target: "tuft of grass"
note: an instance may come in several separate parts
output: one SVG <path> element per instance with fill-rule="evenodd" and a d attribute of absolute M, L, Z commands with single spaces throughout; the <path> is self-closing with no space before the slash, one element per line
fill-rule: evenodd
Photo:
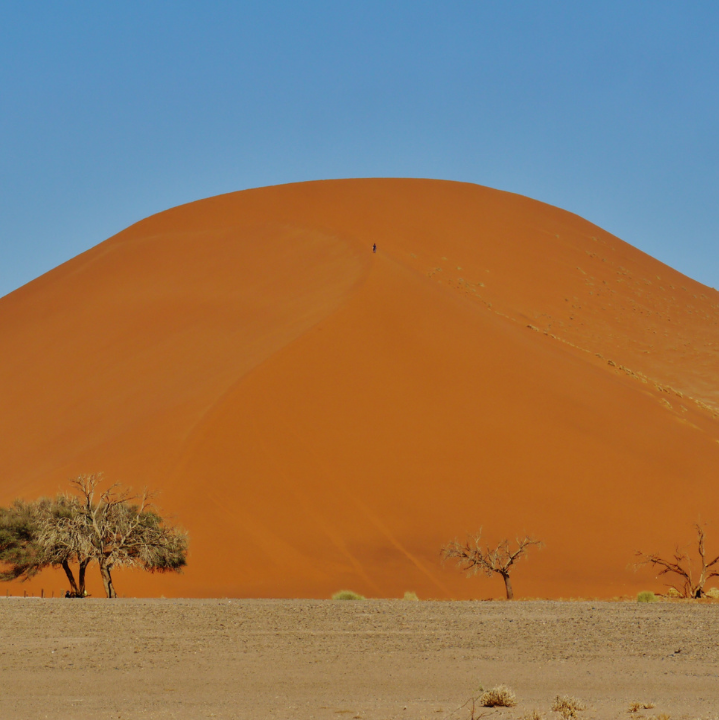
<path fill-rule="evenodd" d="M 659 601 L 654 593 L 650 591 L 643 591 L 638 593 L 637 598 L 637 602 L 650 603 Z"/>
<path fill-rule="evenodd" d="M 521 720 L 545 720 L 545 714 L 535 709 L 533 709 L 521 717 Z"/>
<path fill-rule="evenodd" d="M 349 590 L 342 590 L 332 595 L 332 600 L 364 600 L 365 597 L 353 591 Z"/>
<path fill-rule="evenodd" d="M 510 688 L 505 685 L 499 685 L 483 692 L 479 699 L 480 705 L 484 707 L 514 707 L 517 703 L 515 694 Z"/>
<path fill-rule="evenodd" d="M 705 592 L 706 597 L 713 599 L 719 599 L 719 588 L 713 587 L 711 588 Z"/>
<path fill-rule="evenodd" d="M 404 598 L 402 599 L 409 601 L 418 601 L 419 599 L 416 593 L 411 591 L 406 591 L 404 594 Z"/>
<path fill-rule="evenodd" d="M 669 587 L 666 593 L 665 594 L 666 597 L 671 598 L 680 598 L 683 596 L 682 595 L 677 589 L 673 587 Z"/>
<path fill-rule="evenodd" d="M 651 709 L 655 707 L 653 703 L 649 702 L 641 702 L 635 701 L 630 703 L 628 710 L 629 713 L 635 713 L 640 710 L 647 709 Z"/>
<path fill-rule="evenodd" d="M 577 712 L 587 709 L 586 708 L 585 704 L 579 699 L 569 696 L 561 696 L 557 695 L 552 706 L 552 710 L 561 714 L 564 719 L 566 720 L 570 718 L 577 718 Z"/>

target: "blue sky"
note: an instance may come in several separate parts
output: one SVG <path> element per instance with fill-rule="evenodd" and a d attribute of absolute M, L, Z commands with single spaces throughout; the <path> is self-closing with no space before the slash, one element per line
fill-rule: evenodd
<path fill-rule="evenodd" d="M 719 287 L 719 2 L 644 1 L 564 2 L 460 1 L 264 2 L 13 2 L 0 3 L 0 296 L 10 291 L 144 217 L 175 205 L 227 191 L 288 182 L 337 177 L 406 176 L 462 180 L 520 193 L 574 211 L 703 283 Z"/>

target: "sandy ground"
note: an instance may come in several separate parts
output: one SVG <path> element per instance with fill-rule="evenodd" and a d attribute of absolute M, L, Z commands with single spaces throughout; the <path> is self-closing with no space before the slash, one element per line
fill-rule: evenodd
<path fill-rule="evenodd" d="M 207 600 L 4 600 L 0 600 L 0 716 L 3 720 L 45 718 L 289 718 L 355 718 L 365 720 L 399 718 L 470 719 L 470 708 L 461 707 L 479 686 L 506 683 L 515 689 L 520 703 L 512 710 L 482 710 L 487 718 L 520 718 L 534 707 L 558 719 L 549 709 L 556 694 L 572 694 L 588 703 L 582 718 L 626 718 L 630 701 L 652 701 L 656 707 L 638 714 L 648 718 L 665 713 L 674 718 L 719 718 L 718 605 L 532 601 L 512 603 L 478 602 Z"/>

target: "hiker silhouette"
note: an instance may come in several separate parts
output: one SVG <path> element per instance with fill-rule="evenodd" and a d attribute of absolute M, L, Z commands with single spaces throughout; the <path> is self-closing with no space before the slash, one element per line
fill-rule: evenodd
<path fill-rule="evenodd" d="M 377 246 L 375 242 L 372 247 L 372 252 L 375 253 L 376 253 Z"/>

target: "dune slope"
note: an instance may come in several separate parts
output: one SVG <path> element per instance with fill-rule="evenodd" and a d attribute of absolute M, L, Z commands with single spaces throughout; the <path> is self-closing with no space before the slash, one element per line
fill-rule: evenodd
<path fill-rule="evenodd" d="M 719 292 L 696 283 L 577 216 L 523 197 L 462 183 L 390 179 L 314 182 L 240 192 L 199 201 L 152 216 L 0 300 L 0 391 L 0 501 L 56 492 L 78 473 L 104 471 L 109 479 L 161 489 L 159 504 L 191 533 L 191 564 L 182 576 L 156 577 L 127 572 L 117 580 L 121 594 L 323 597 L 345 585 L 372 596 L 396 596 L 411 588 L 426 598 L 500 596 L 501 581 L 467 578 L 439 561 L 439 548 L 448 540 L 482 528 L 488 541 L 531 531 L 547 544 L 516 572 L 515 589 L 522 596 L 614 595 L 661 584 L 627 569 L 636 548 L 667 550 L 689 535 L 693 519 L 719 520 L 714 488 L 719 458 Z M 62 587 L 62 578 L 46 574 L 31 587 Z"/>

